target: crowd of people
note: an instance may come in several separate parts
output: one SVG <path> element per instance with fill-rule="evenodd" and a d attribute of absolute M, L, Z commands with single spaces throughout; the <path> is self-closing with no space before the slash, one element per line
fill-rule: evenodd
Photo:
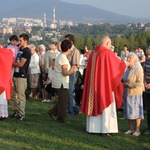
<path fill-rule="evenodd" d="M 49 116 L 55 121 L 63 123 L 69 123 L 66 119 L 66 117 L 72 117 L 82 112 L 86 117 L 86 131 L 90 133 L 101 133 L 109 136 L 113 133 L 118 133 L 117 109 L 123 106 L 124 112 L 124 118 L 128 120 L 129 126 L 129 130 L 124 133 L 127 134 L 132 134 L 132 136 L 140 136 L 140 130 L 141 120 L 144 119 L 144 111 L 143 100 L 147 113 L 147 119 L 148 128 L 145 134 L 150 134 L 150 104 L 149 100 L 150 96 L 150 47 L 147 48 L 146 55 L 140 46 L 139 46 L 130 52 L 127 45 L 124 45 L 124 49 L 121 53 L 120 58 L 114 51 L 115 47 L 112 46 L 111 39 L 107 36 L 103 37 L 100 42 L 100 46 L 98 46 L 93 50 L 89 50 L 87 45 L 79 51 L 75 46 L 75 37 L 71 34 L 67 34 L 64 38 L 64 40 L 57 44 L 55 43 L 49 45 L 49 50 L 42 44 L 37 47 L 33 44 L 29 44 L 29 36 L 23 33 L 18 38 L 16 35 L 12 35 L 9 40 L 10 42 L 6 48 L 0 45 L 0 79 L 1 77 L 0 86 L 0 119 L 4 119 L 10 117 L 15 118 L 23 121 L 25 117 L 26 97 L 26 91 L 28 87 L 30 91 L 29 97 L 33 99 L 41 99 L 41 102 L 55 102 L 53 107 L 48 110 Z M 8 115 L 8 105 L 7 100 L 10 100 L 11 109 L 15 112 L 12 114 Z"/>

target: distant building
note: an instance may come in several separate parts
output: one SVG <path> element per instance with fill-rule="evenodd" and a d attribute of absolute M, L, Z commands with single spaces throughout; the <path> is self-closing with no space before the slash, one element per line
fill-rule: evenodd
<path fill-rule="evenodd" d="M 4 26 L 8 26 L 12 27 L 17 26 L 26 26 L 24 27 L 29 26 L 43 26 L 43 21 L 40 19 L 26 18 L 22 18 L 18 17 L 20 18 L 3 18 L 2 21 L 2 25 Z"/>
<path fill-rule="evenodd" d="M 54 29 L 58 28 L 57 27 L 56 15 L 55 6 L 53 9 L 53 20 L 51 24 L 50 23 L 50 28 Z"/>
<path fill-rule="evenodd" d="M 13 32 L 12 27 L 6 27 L 8 28 L 3 28 L 3 34 L 12 34 Z"/>
<path fill-rule="evenodd" d="M 43 40 L 43 37 L 31 35 L 33 36 L 29 39 L 32 41 L 39 41 Z"/>
<path fill-rule="evenodd" d="M 51 38 L 51 43 L 58 43 L 58 38 Z"/>
<path fill-rule="evenodd" d="M 46 14 L 45 12 L 44 15 L 44 25 L 43 23 L 44 28 L 47 27 Z"/>
<path fill-rule="evenodd" d="M 2 23 L 9 26 L 11 24 L 16 24 L 17 20 L 17 18 L 3 18 L 2 21 Z"/>
<path fill-rule="evenodd" d="M 145 29 L 145 33 L 147 31 L 150 31 L 150 27 L 146 27 Z"/>
<path fill-rule="evenodd" d="M 69 26 L 73 26 L 73 22 L 72 21 L 68 21 L 67 24 Z"/>

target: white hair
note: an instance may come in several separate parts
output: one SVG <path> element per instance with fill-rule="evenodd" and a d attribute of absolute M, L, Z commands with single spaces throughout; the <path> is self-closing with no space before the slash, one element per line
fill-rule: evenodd
<path fill-rule="evenodd" d="M 139 59 L 137 55 L 138 54 L 133 53 L 135 52 L 130 52 L 127 58 L 127 59 L 132 56 L 133 56 L 137 64 L 138 61 L 139 63 Z"/>
<path fill-rule="evenodd" d="M 34 44 L 30 44 L 29 47 L 30 48 L 35 50 L 36 48 Z"/>
<path fill-rule="evenodd" d="M 46 50 L 46 47 L 42 44 L 41 43 L 38 47 L 38 51 L 41 49 Z"/>
<path fill-rule="evenodd" d="M 110 38 L 107 36 L 103 36 L 103 37 L 100 42 L 100 45 L 103 45 L 106 40 Z"/>
<path fill-rule="evenodd" d="M 51 51 L 53 48 L 56 48 L 55 44 L 50 44 L 49 47 Z"/>

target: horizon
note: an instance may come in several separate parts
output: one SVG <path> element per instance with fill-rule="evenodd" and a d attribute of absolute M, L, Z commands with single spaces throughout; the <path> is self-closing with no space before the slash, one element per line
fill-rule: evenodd
<path fill-rule="evenodd" d="M 150 4 L 150 0 L 144 0 L 144 2 L 140 0 L 131 0 L 133 1 L 129 0 L 123 1 L 117 0 L 113 0 L 114 2 L 110 4 L 110 0 L 104 0 L 106 1 L 100 0 L 81 0 L 83 1 L 79 0 L 60 0 L 68 3 L 81 4 L 85 4 L 99 8 L 105 10 L 122 15 L 124 15 L 137 18 L 150 18 L 150 10 L 149 8 Z"/>

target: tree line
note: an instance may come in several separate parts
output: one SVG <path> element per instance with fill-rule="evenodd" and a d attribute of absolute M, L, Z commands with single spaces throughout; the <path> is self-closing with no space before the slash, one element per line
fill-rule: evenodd
<path fill-rule="evenodd" d="M 62 28 L 58 28 L 57 31 L 63 36 L 57 40 L 59 40 L 59 41 L 63 40 L 65 35 L 69 33 L 73 34 L 74 35 L 76 40 L 75 43 L 76 47 L 80 50 L 84 48 L 85 45 L 88 45 L 89 49 L 92 50 L 97 46 L 99 45 L 101 40 L 102 36 L 107 35 L 112 39 L 112 43 L 115 47 L 115 51 L 120 55 L 120 53 L 123 49 L 123 45 L 128 45 L 130 51 L 134 50 L 137 46 L 141 46 L 141 47 L 145 52 L 145 50 L 150 44 L 150 31 L 145 32 L 145 28 L 148 27 L 150 28 L 150 23 L 146 23 L 144 27 L 140 27 L 140 24 L 134 25 L 136 24 L 133 24 L 129 26 L 121 24 L 122 25 L 112 25 L 105 23 L 106 24 L 96 25 L 92 25 L 90 26 L 86 24 L 79 24 L 76 26 L 65 26 Z M 31 38 L 33 34 L 34 35 L 39 35 L 43 37 L 43 40 L 39 41 L 30 41 L 37 46 L 40 44 L 44 44 L 45 45 L 47 49 L 49 49 L 49 45 L 51 42 L 51 37 L 47 37 L 45 33 L 46 32 L 50 32 L 53 30 L 48 27 L 43 29 L 42 27 L 32 27 L 32 31 L 31 33 L 27 33 Z M 10 34 L 5 34 L 7 35 L 1 35 L 0 40 L 1 44 L 5 44 L 7 43 L 10 36 Z M 14 34 L 18 35 L 21 33 L 17 32 L 14 32 Z M 3 42 L 2 39 L 6 39 Z M 55 36 L 56 35 L 52 36 L 55 37 Z"/>
<path fill-rule="evenodd" d="M 115 47 L 115 50 L 119 55 L 123 49 L 124 44 L 125 45 L 128 45 L 129 51 L 133 51 L 135 48 L 139 46 L 145 51 L 145 50 L 150 44 L 150 31 L 146 32 L 141 32 L 137 34 L 134 34 L 129 36 L 123 35 L 119 35 L 115 37 L 112 37 L 110 36 L 112 40 L 112 45 L 116 46 Z M 75 36 L 75 40 L 76 38 L 75 44 L 76 46 L 79 50 L 84 48 L 84 45 L 88 45 L 89 49 L 93 50 L 96 46 L 100 45 L 100 41 L 103 35 L 99 34 L 97 36 L 93 37 L 91 36 L 93 35 L 88 34 L 84 36 L 82 34 L 76 33 Z M 103 34 L 106 35 L 110 35 L 108 34 Z"/>
<path fill-rule="evenodd" d="M 101 41 L 102 36 L 107 35 L 112 39 L 112 45 L 116 46 L 115 47 L 115 50 L 119 55 L 123 49 L 124 44 L 125 45 L 128 45 L 129 49 L 129 51 L 133 51 L 135 48 L 139 46 L 144 50 L 150 45 L 150 31 L 146 31 L 145 33 L 145 27 L 150 27 L 150 24 L 148 23 L 143 28 L 138 25 L 134 25 L 134 24 L 129 27 L 126 25 L 114 25 L 112 26 L 108 24 L 99 25 L 95 25 L 91 26 L 80 24 L 77 26 L 70 27 L 66 26 L 60 30 L 65 31 L 64 33 L 70 33 L 74 35 L 76 40 L 75 43 L 76 46 L 79 50 L 84 48 L 84 45 L 88 45 L 89 49 L 93 49 L 100 44 L 100 39 Z"/>

